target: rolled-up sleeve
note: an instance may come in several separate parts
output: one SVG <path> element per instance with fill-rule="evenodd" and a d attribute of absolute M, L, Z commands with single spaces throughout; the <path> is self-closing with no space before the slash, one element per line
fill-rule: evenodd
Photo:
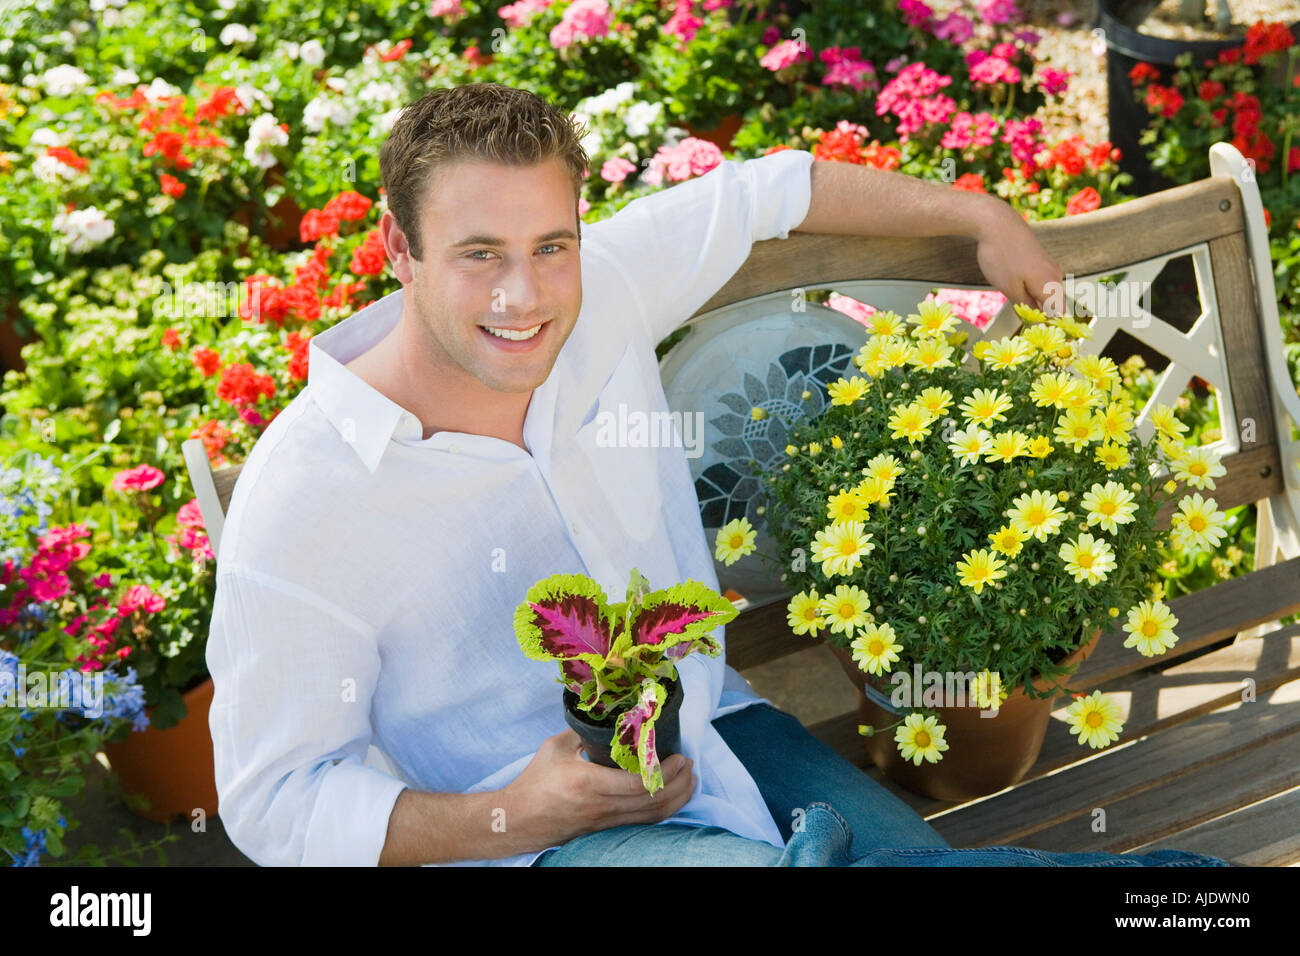
<path fill-rule="evenodd" d="M 406 783 L 364 763 L 372 734 L 369 709 L 381 666 L 375 636 L 365 624 L 301 586 L 242 567 L 219 574 L 206 655 L 215 690 L 209 716 L 221 821 L 235 846 L 258 865 L 377 865 L 385 842 L 390 813 Z"/>
<path fill-rule="evenodd" d="M 802 150 L 785 150 L 747 161 L 725 160 L 704 175 L 635 200 L 608 219 L 587 226 L 583 237 L 599 244 L 609 260 L 622 273 L 653 342 L 661 341 L 710 299 L 745 262 L 755 242 L 786 237 L 806 218 L 810 207 L 812 154 Z"/>

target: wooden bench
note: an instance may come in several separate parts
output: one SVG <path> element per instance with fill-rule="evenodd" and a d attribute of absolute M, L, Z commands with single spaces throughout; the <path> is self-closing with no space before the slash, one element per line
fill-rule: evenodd
<path fill-rule="evenodd" d="M 1018 845 L 1056 851 L 1131 851 L 1169 847 L 1199 851 L 1259 866 L 1300 863 L 1300 626 L 1279 627 L 1278 620 L 1300 611 L 1300 447 L 1292 437 L 1292 423 L 1300 423 L 1300 401 L 1285 364 L 1261 200 L 1242 155 L 1226 143 L 1211 148 L 1212 177 L 1085 215 L 1031 225 L 1035 233 L 1077 285 L 1121 273 L 1129 281 L 1151 281 L 1172 258 L 1191 256 L 1204 311 L 1187 333 L 1144 311 L 1141 324 L 1098 315 L 1085 348 L 1100 354 L 1120 328 L 1170 360 L 1136 426 L 1143 440 L 1153 433 L 1149 415 L 1157 402 L 1173 405 L 1195 375 L 1214 389 L 1221 412 L 1224 475 L 1212 493 L 1222 510 L 1249 503 L 1258 504 L 1254 571 L 1169 602 L 1180 622 L 1178 643 L 1161 658 L 1147 659 L 1123 647 L 1123 631 L 1104 632 L 1097 648 L 1068 686 L 1071 692 L 1102 689 L 1125 708 L 1123 736 L 1101 752 L 1080 746 L 1064 724 L 1062 697 L 1040 759 L 1024 780 L 994 796 L 957 804 L 917 796 L 886 780 L 867 759 L 856 708 L 812 724 L 810 730 L 913 806 L 954 846 Z M 988 288 L 977 266 L 974 242 L 958 238 L 905 240 L 793 233 L 788 239 L 757 243 L 741 270 L 685 324 L 697 325 L 737 311 L 788 308 L 791 290 L 830 289 L 905 314 L 933 287 Z M 786 596 L 747 607 L 727 629 L 728 662 L 743 673 L 809 650 L 810 641 L 793 635 L 786 623 Z M 222 522 L 240 466 L 211 471 L 202 442 L 189 440 L 183 450 L 214 548 L 219 548 Z M 1013 334 L 1020 323 L 1008 305 L 982 333 L 968 325 L 973 339 Z M 1098 808 L 1104 810 L 1105 831 L 1093 830 Z M 799 714 L 801 701 L 779 702 Z M 1172 505 L 1159 518 L 1167 528 Z"/>

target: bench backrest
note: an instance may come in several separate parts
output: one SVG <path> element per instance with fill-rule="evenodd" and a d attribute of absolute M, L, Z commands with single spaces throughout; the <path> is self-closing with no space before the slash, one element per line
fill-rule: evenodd
<path fill-rule="evenodd" d="M 1192 256 L 1202 305 L 1201 316 L 1186 333 L 1138 306 L 1125 315 L 1097 314 L 1082 349 L 1098 355 L 1121 330 L 1171 359 L 1135 425 L 1143 440 L 1152 434 L 1150 415 L 1158 403 L 1174 405 L 1194 376 L 1213 386 L 1219 403 L 1222 438 L 1213 443 L 1226 469 L 1213 494 L 1221 509 L 1260 501 L 1256 568 L 1300 555 L 1300 447 L 1292 438 L 1292 423 L 1300 424 L 1300 401 L 1284 360 L 1262 203 L 1248 165 L 1236 149 L 1223 143 L 1211 147 L 1211 177 L 1064 220 L 1031 223 L 1032 230 L 1073 281 L 1074 299 L 1098 301 L 1096 278 L 1121 276 L 1129 283 L 1150 282 L 1171 258 Z M 743 267 L 686 324 L 699 326 L 736 310 L 788 306 L 793 290 L 829 289 L 905 314 L 932 288 L 989 288 L 978 268 L 974 241 L 956 237 L 904 239 L 795 233 L 785 239 L 756 243 Z M 185 442 L 186 460 L 214 550 L 220 546 L 221 529 L 240 465 L 211 472 L 201 441 Z M 1008 302 L 983 332 L 967 324 L 972 340 L 1013 334 L 1021 324 Z M 1159 512 L 1160 526 L 1167 527 L 1175 505 L 1172 501 Z"/>

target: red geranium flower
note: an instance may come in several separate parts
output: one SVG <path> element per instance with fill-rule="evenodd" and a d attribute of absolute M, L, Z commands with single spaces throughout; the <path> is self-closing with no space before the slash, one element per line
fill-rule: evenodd
<path fill-rule="evenodd" d="M 164 193 L 174 198 L 180 199 L 186 191 L 187 186 L 176 178 L 163 172 L 160 176 L 161 189 Z"/>
<path fill-rule="evenodd" d="M 975 173 L 967 173 L 958 178 L 953 184 L 954 188 L 968 192 L 985 193 L 986 191 L 981 174 Z"/>
<path fill-rule="evenodd" d="M 220 358 L 219 353 L 212 349 L 204 347 L 198 347 L 192 353 L 192 362 L 202 373 L 206 378 L 214 375 L 220 368 Z"/>
<path fill-rule="evenodd" d="M 1072 215 L 1086 213 L 1099 208 L 1102 199 L 1094 187 L 1088 186 L 1075 193 L 1067 203 L 1067 215 Z"/>
<path fill-rule="evenodd" d="M 1135 86 L 1139 86 L 1148 80 L 1158 79 L 1160 75 L 1158 69 L 1152 64 L 1145 62 L 1138 62 L 1129 72 L 1129 76 L 1131 83 Z"/>

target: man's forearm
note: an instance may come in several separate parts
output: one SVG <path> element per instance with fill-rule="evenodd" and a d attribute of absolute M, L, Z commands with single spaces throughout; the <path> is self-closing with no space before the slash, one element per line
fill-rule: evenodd
<path fill-rule="evenodd" d="M 438 793 L 407 788 L 400 793 L 390 815 L 386 840 L 378 862 L 380 866 L 405 866 L 508 857 L 534 849 L 515 821 L 507 821 L 502 791 L 462 794 Z M 506 824 L 510 822 L 517 824 L 513 830 Z"/>
<path fill-rule="evenodd" d="M 843 162 L 818 161 L 811 165 L 811 204 L 806 218 L 794 231 L 813 233 L 905 237 L 960 235 L 979 238 L 1010 218 L 1020 219 L 1014 210 L 999 197 L 960 190 L 895 172 Z"/>

